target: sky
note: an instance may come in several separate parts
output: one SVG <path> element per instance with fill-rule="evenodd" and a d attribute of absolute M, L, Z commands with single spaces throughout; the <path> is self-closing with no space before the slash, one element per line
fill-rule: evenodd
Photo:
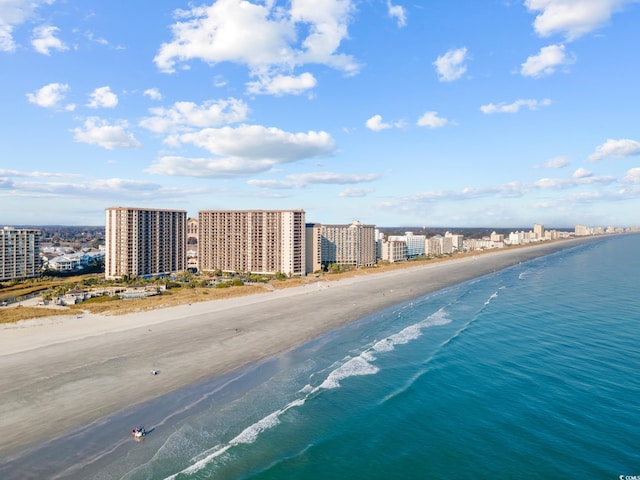
<path fill-rule="evenodd" d="M 244 0 L 174 1 L 0 0 L 0 225 L 104 225 L 106 208 L 117 206 L 185 210 L 190 218 L 202 210 L 304 209 L 307 222 L 342 225 L 356 221 L 379 226 L 526 227 L 538 222 L 548 227 L 640 225 L 640 4 L 638 0 Z"/>

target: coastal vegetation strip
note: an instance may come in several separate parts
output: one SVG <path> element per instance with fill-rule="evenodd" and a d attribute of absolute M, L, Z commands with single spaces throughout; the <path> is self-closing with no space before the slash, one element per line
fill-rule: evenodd
<path fill-rule="evenodd" d="M 184 282 L 167 289 L 159 295 L 137 298 L 122 299 L 116 296 L 105 296 L 95 297 L 73 305 L 49 305 L 34 306 L 20 305 L 0 308 L 0 323 L 13 323 L 25 320 L 65 315 L 81 315 L 85 313 L 107 316 L 128 314 L 205 301 L 217 300 L 266 292 L 279 289 L 295 287 L 320 281 L 328 281 L 395 270 L 399 270 L 432 263 L 491 253 L 502 249 L 475 251 L 437 257 L 421 257 L 401 262 L 392 263 L 380 262 L 376 266 L 356 269 L 341 265 L 331 266 L 328 272 L 317 273 L 303 277 L 293 277 L 279 276 L 264 283 L 246 284 L 236 281 L 220 282 L 217 286 L 222 288 L 195 286 L 197 282 Z M 62 293 L 70 289 L 96 286 L 104 279 L 97 274 L 58 278 L 39 278 L 0 287 L 0 302 L 8 298 L 21 300 L 35 293 L 56 291 Z M 508 247 L 512 249 L 524 247 Z"/>

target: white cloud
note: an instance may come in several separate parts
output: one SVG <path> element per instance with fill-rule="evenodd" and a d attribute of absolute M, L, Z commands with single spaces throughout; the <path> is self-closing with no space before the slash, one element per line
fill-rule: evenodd
<path fill-rule="evenodd" d="M 458 79 L 466 72 L 467 68 L 464 63 L 467 59 L 467 51 L 466 46 L 462 48 L 449 50 L 443 55 L 437 58 L 433 63 L 436 68 L 440 81 L 445 82 L 450 82 Z"/>
<path fill-rule="evenodd" d="M 579 186 L 597 184 L 607 185 L 615 182 L 615 178 L 611 176 L 595 176 L 590 172 L 584 169 L 579 169 L 575 171 L 571 178 L 564 178 L 556 179 L 544 178 L 537 181 L 532 184 L 533 187 L 546 190 L 553 189 L 557 190 L 574 188 Z"/>
<path fill-rule="evenodd" d="M 393 5 L 390 0 L 387 0 L 387 4 L 388 12 L 389 16 L 396 19 L 398 27 L 402 28 L 407 25 L 406 12 L 403 6 L 397 5 Z"/>
<path fill-rule="evenodd" d="M 226 86 L 228 82 L 227 81 L 224 77 L 220 75 L 216 75 L 213 79 L 213 85 L 218 88 L 220 88 Z"/>
<path fill-rule="evenodd" d="M 269 128 L 258 125 L 242 125 L 236 128 L 226 127 L 217 129 L 213 128 L 208 128 L 197 132 L 180 135 L 179 140 L 183 143 L 189 143 L 205 149 L 214 154 L 221 155 L 239 156 L 244 158 L 263 159 L 268 159 L 276 163 L 285 163 L 306 158 L 330 155 L 334 149 L 334 141 L 328 133 L 312 131 L 305 133 L 291 133 L 275 128 Z"/>
<path fill-rule="evenodd" d="M 68 47 L 58 38 L 54 35 L 59 31 L 58 27 L 47 25 L 43 25 L 35 28 L 33 31 L 33 37 L 31 43 L 34 49 L 38 52 L 45 55 L 50 55 L 50 50 L 54 49 L 60 51 L 68 50 Z"/>
<path fill-rule="evenodd" d="M 630 4 L 637 0 L 526 0 L 525 5 L 529 10 L 537 14 L 534 23 L 534 27 L 537 34 L 543 38 L 557 33 L 564 34 L 568 40 L 573 40 L 583 35 L 606 25 L 614 12 L 621 10 L 626 4 Z"/>
<path fill-rule="evenodd" d="M 526 107 L 533 111 L 543 107 L 551 105 L 551 100 L 545 99 L 541 101 L 530 99 L 520 99 L 510 104 L 502 103 L 496 105 L 492 103 L 484 105 L 480 107 L 481 111 L 486 114 L 501 113 L 517 113 L 521 107 Z"/>
<path fill-rule="evenodd" d="M 159 90 L 160 89 L 154 88 L 149 88 L 143 92 L 143 94 L 153 100 L 162 100 L 162 95 Z"/>
<path fill-rule="evenodd" d="M 235 157 L 217 158 L 192 158 L 176 156 L 163 156 L 145 170 L 147 173 L 159 175 L 179 176 L 213 178 L 227 178 L 240 177 L 267 171 L 272 167 L 273 163 L 266 160 L 249 160 Z"/>
<path fill-rule="evenodd" d="M 262 77 L 257 81 L 247 83 L 247 92 L 253 94 L 268 94 L 278 96 L 285 94 L 292 94 L 297 95 L 302 93 L 315 87 L 317 82 L 314 76 L 311 73 L 305 72 L 297 76 L 287 75 L 279 75 Z"/>
<path fill-rule="evenodd" d="M 573 178 L 576 179 L 581 179 L 591 177 L 593 176 L 593 173 L 583 168 L 578 168 L 573 174 Z"/>
<path fill-rule="evenodd" d="M 361 189 L 351 188 L 347 188 L 338 194 L 339 196 L 345 198 L 357 198 L 364 197 L 368 195 L 374 191 L 373 189 Z"/>
<path fill-rule="evenodd" d="M 97 88 L 92 92 L 90 96 L 90 100 L 87 106 L 91 108 L 114 108 L 118 103 L 118 96 L 111 91 L 109 86 L 106 86 Z"/>
<path fill-rule="evenodd" d="M 636 167 L 631 169 L 627 171 L 625 176 L 623 180 L 626 183 L 636 184 L 640 184 L 640 168 Z"/>
<path fill-rule="evenodd" d="M 298 0 L 291 3 L 290 10 L 271 1 L 259 4 L 238 0 L 219 0 L 211 5 L 176 11 L 178 21 L 172 26 L 173 40 L 162 44 L 154 60 L 160 71 L 173 72 L 177 64 L 196 59 L 212 64 L 223 62 L 232 62 L 246 65 L 249 69 L 249 74 L 259 78 L 258 86 L 273 84 L 265 78 L 282 75 L 298 79 L 295 91 L 301 87 L 300 79 L 306 87 L 311 78 L 291 76 L 291 70 L 307 63 L 323 64 L 350 74 L 356 74 L 360 67 L 351 56 L 337 52 L 342 42 L 348 35 L 348 26 L 353 8 L 353 0 L 326 0 L 315 2 Z M 306 37 L 298 39 L 299 32 L 306 32 Z M 282 94 L 286 91 L 276 88 L 276 92 Z M 264 93 L 269 93 L 269 89 L 259 89 Z"/>
<path fill-rule="evenodd" d="M 246 181 L 248 185 L 258 188 L 272 190 L 287 190 L 291 189 L 300 188 L 301 186 L 289 180 L 263 180 L 254 179 Z"/>
<path fill-rule="evenodd" d="M 374 181 L 380 177 L 376 174 L 348 174 L 329 172 L 308 172 L 310 173 L 294 174 L 287 175 L 284 180 L 264 180 L 252 179 L 246 183 L 257 188 L 270 189 L 296 189 L 303 188 L 312 184 L 356 184 Z"/>
<path fill-rule="evenodd" d="M 44 4 L 52 4 L 54 0 L 4 0 L 0 2 L 0 51 L 13 52 L 16 47 L 13 37 L 13 31 L 15 27 L 21 25 L 33 17 L 36 9 Z"/>
<path fill-rule="evenodd" d="M 621 139 L 617 140 L 609 139 L 603 144 L 598 146 L 593 154 L 588 157 L 588 160 L 593 162 L 601 160 L 605 158 L 622 158 L 631 156 L 640 155 L 640 142 L 628 139 Z"/>
<path fill-rule="evenodd" d="M 382 115 L 374 115 L 367 120 L 365 124 L 368 129 L 375 131 L 380 131 L 394 127 L 393 125 L 382 121 Z"/>
<path fill-rule="evenodd" d="M 368 182 L 374 181 L 379 178 L 379 174 L 348 174 L 329 172 L 309 172 L 311 173 L 293 174 L 289 175 L 286 177 L 300 184 L 350 184 Z"/>
<path fill-rule="evenodd" d="M 65 178 L 75 177 L 79 177 L 82 175 L 77 174 L 53 172 L 41 172 L 37 171 L 29 172 L 25 172 L 17 170 L 0 169 L 0 177 L 17 177 L 40 178 L 56 178 L 60 177 Z"/>
<path fill-rule="evenodd" d="M 371 130 L 376 131 L 381 131 L 386 129 L 395 128 L 403 128 L 407 125 L 404 120 L 395 121 L 391 123 L 382 121 L 382 115 L 374 115 L 365 122 L 365 126 Z"/>
<path fill-rule="evenodd" d="M 463 201 L 494 197 L 499 198 L 519 198 L 538 191 L 565 190 L 580 188 L 591 185 L 611 185 L 616 183 L 616 179 L 611 176 L 595 176 L 585 170 L 579 169 L 569 178 L 543 178 L 530 183 L 523 183 L 514 181 L 501 184 L 478 187 L 467 187 L 457 190 L 442 190 L 421 192 L 396 199 L 386 203 L 385 207 L 404 208 L 415 208 L 417 204 L 428 204 L 443 201 Z M 628 180 L 633 180 L 636 173 L 632 171 Z"/>
<path fill-rule="evenodd" d="M 143 119 L 139 125 L 158 133 L 184 130 L 194 127 L 202 128 L 240 122 L 246 119 L 249 109 L 244 101 L 233 98 L 224 100 L 205 102 L 202 106 L 191 102 L 176 102 L 171 108 L 153 108 L 149 110 L 154 116 Z"/>
<path fill-rule="evenodd" d="M 26 95 L 29 102 L 45 108 L 55 108 L 60 107 L 60 103 L 64 100 L 65 94 L 70 88 L 68 84 L 53 83 L 46 85 L 33 93 L 27 93 Z"/>
<path fill-rule="evenodd" d="M 216 158 L 189 158 L 174 156 L 164 156 L 146 170 L 153 174 L 178 175 L 201 177 L 231 177 L 244 176 L 269 170 L 275 165 L 294 162 L 304 159 L 331 155 L 335 148 L 334 140 L 325 132 L 290 133 L 276 128 L 268 128 L 258 125 L 242 125 L 236 128 L 226 127 L 217 129 L 207 128 L 197 132 L 182 134 L 172 138 L 174 145 L 191 144 L 204 149 L 219 157 Z"/>
<path fill-rule="evenodd" d="M 450 123 L 446 118 L 438 117 L 437 112 L 433 111 L 428 111 L 430 112 L 425 112 L 418 120 L 416 125 L 426 127 L 433 129 L 437 128 L 442 127 Z"/>
<path fill-rule="evenodd" d="M 38 182 L 34 181 L 26 182 L 16 182 L 10 186 L 13 190 L 26 197 L 40 197 L 45 196 L 53 198 L 70 197 L 81 197 L 87 202 L 87 198 L 94 199 L 106 199 L 110 202 L 119 202 L 124 198 L 136 200 L 145 199 L 163 199 L 182 196 L 188 193 L 193 193 L 193 188 L 188 192 L 166 187 L 146 181 L 116 178 L 98 179 L 90 179 L 84 178 L 83 181 L 63 182 Z"/>
<path fill-rule="evenodd" d="M 570 164 L 570 160 L 567 157 L 563 156 L 559 156 L 550 159 L 545 162 L 542 166 L 546 168 L 551 168 L 553 169 L 562 168 Z"/>
<path fill-rule="evenodd" d="M 10 52 L 15 50 L 15 46 L 12 35 L 13 26 L 0 23 L 0 51 Z"/>
<path fill-rule="evenodd" d="M 528 76 L 538 78 L 554 73 L 559 66 L 565 66 L 574 63 L 575 59 L 567 57 L 565 53 L 565 45 L 551 45 L 542 48 L 537 55 L 528 57 L 526 61 L 522 64 L 520 72 L 522 76 Z"/>
<path fill-rule="evenodd" d="M 94 33 L 92 32 L 87 32 L 85 35 L 87 39 L 98 44 L 108 46 L 109 44 L 108 40 L 104 38 L 100 37 L 96 37 Z"/>
<path fill-rule="evenodd" d="M 75 141 L 99 146 L 109 150 L 116 148 L 139 148 L 141 145 L 132 134 L 125 131 L 128 126 L 127 122 L 122 122 L 112 125 L 105 121 L 96 117 L 91 117 L 86 119 L 84 124 L 84 128 L 76 128 L 72 130 Z"/>

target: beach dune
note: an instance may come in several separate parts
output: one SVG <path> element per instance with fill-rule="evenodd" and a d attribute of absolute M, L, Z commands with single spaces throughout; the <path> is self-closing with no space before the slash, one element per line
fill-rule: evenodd
<path fill-rule="evenodd" d="M 588 240 L 570 240 L 502 250 L 486 254 L 327 282 L 321 282 L 243 297 L 197 303 L 148 312 L 112 317 L 93 315 L 54 317 L 4 326 L 0 332 L 0 457 L 10 462 L 28 448 L 64 435 L 106 416 L 195 383 L 231 372 L 295 347 L 322 334 L 379 311 L 449 286 L 540 256 L 573 246 Z M 151 376 L 150 370 L 160 371 L 159 375 Z"/>

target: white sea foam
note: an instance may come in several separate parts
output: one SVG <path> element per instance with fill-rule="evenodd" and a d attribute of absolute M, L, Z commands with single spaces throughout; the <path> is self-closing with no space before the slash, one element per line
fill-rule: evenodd
<path fill-rule="evenodd" d="M 265 431 L 272 428 L 280 423 L 279 417 L 288 410 L 295 407 L 302 406 L 306 400 L 305 398 L 292 401 L 283 408 L 275 411 L 246 428 L 239 434 L 223 446 L 219 445 L 209 450 L 212 453 L 207 454 L 188 467 L 164 480 L 174 480 L 179 474 L 191 474 L 197 472 L 203 468 L 215 458 L 220 456 L 234 446 L 241 444 L 249 444 L 254 443 L 260 434 Z"/>
<path fill-rule="evenodd" d="M 429 327 L 443 325 L 451 322 L 446 310 L 442 308 L 431 315 L 424 320 L 415 324 L 408 326 L 399 332 L 379 341 L 372 346 L 372 350 L 376 352 L 386 352 L 394 350 L 395 346 L 408 343 L 418 338 L 422 335 L 422 330 Z"/>
<path fill-rule="evenodd" d="M 333 389 L 339 387 L 341 380 L 354 376 L 369 375 L 378 373 L 379 368 L 372 365 L 361 355 L 349 360 L 329 374 L 327 379 L 318 387 L 322 389 Z"/>
<path fill-rule="evenodd" d="M 379 341 L 373 345 L 372 349 L 377 352 L 385 352 L 392 351 L 394 348 L 394 344 L 391 338 L 386 338 L 384 339 Z"/>
<path fill-rule="evenodd" d="M 201 470 L 215 458 L 221 455 L 231 448 L 231 445 L 227 445 L 222 447 L 219 446 L 214 448 L 215 451 L 209 455 L 177 473 L 165 478 L 165 480 L 175 480 L 179 475 L 184 474 L 190 474 L 195 473 Z"/>
<path fill-rule="evenodd" d="M 283 411 L 279 410 L 268 415 L 252 425 L 248 427 L 232 440 L 230 441 L 230 445 L 247 444 L 254 443 L 260 433 L 273 427 L 279 423 L 279 417 L 282 412 Z"/>
<path fill-rule="evenodd" d="M 498 297 L 498 292 L 494 292 L 484 303 L 484 305 L 489 305 L 490 303 L 493 299 Z"/>
<path fill-rule="evenodd" d="M 281 409 L 275 411 L 245 429 L 224 446 L 218 445 L 201 456 L 196 462 L 180 472 L 169 477 L 165 480 L 174 480 L 179 474 L 191 474 L 200 470 L 217 457 L 223 454 L 232 447 L 241 444 L 250 444 L 255 442 L 261 433 L 279 424 L 281 415 L 289 409 L 304 405 L 307 399 L 319 391 L 339 388 L 342 380 L 356 376 L 377 374 L 381 369 L 371 363 L 377 359 L 374 354 L 393 350 L 396 345 L 405 344 L 418 338 L 424 328 L 446 324 L 451 321 L 445 309 L 440 309 L 422 321 L 407 327 L 397 333 L 375 343 L 371 349 L 366 350 L 359 355 L 351 358 L 333 368 L 322 383 L 315 388 L 308 384 L 298 392 L 304 394 L 303 398 L 294 400 Z"/>

